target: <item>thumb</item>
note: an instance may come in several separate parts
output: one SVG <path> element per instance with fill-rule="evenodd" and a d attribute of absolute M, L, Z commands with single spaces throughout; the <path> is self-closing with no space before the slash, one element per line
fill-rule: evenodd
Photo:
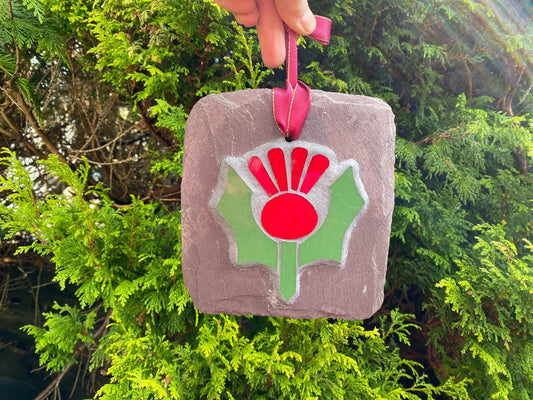
<path fill-rule="evenodd" d="M 308 5 L 307 0 L 275 0 L 276 9 L 280 17 L 292 30 L 301 35 L 308 35 L 314 31 L 316 27 L 316 20 Z"/>

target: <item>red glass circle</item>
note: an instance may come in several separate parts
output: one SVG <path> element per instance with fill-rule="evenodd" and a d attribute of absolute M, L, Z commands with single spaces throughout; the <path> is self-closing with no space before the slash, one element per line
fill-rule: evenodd
<path fill-rule="evenodd" d="M 318 215 L 313 205 L 306 199 L 300 195 L 292 193 L 284 193 L 268 201 L 264 207 L 261 214 L 261 222 L 264 229 L 272 236 L 284 240 L 294 240 L 305 236 L 312 232 L 316 226 L 318 221 Z"/>

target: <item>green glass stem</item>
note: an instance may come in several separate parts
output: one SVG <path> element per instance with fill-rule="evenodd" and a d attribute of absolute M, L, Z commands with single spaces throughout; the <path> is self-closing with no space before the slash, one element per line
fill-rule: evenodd
<path fill-rule="evenodd" d="M 297 255 L 298 247 L 296 242 L 288 242 L 282 241 L 279 243 L 280 251 L 278 269 L 280 278 L 279 289 L 282 296 L 287 303 L 295 294 L 297 287 Z"/>

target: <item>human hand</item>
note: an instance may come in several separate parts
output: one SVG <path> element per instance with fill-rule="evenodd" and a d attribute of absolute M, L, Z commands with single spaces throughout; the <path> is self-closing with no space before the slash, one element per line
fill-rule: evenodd
<path fill-rule="evenodd" d="M 297 33 L 301 35 L 308 35 L 313 32 L 316 26 L 316 20 L 308 5 L 307 0 L 215 0 L 218 5 L 234 14 L 236 21 L 244 26 L 249 27 L 256 25 L 261 52 L 264 64 L 270 68 L 275 68 L 280 66 L 285 60 L 285 30 L 283 24 L 284 23 Z"/>

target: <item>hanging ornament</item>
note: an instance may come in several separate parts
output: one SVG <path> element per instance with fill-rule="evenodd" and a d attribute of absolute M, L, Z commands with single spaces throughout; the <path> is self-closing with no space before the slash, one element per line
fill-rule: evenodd
<path fill-rule="evenodd" d="M 371 316 L 382 304 L 394 197 L 394 117 L 388 105 L 379 99 L 312 90 L 297 79 L 296 35 L 287 29 L 287 81 L 284 89 L 260 89 L 210 95 L 199 101 L 191 111 L 186 127 L 182 197 L 182 266 L 185 283 L 196 307 L 202 312 L 283 316 L 295 318 L 327 318 L 361 319 Z M 329 39 L 330 21 L 317 16 L 317 29 L 311 37 L 325 44 Z"/>

